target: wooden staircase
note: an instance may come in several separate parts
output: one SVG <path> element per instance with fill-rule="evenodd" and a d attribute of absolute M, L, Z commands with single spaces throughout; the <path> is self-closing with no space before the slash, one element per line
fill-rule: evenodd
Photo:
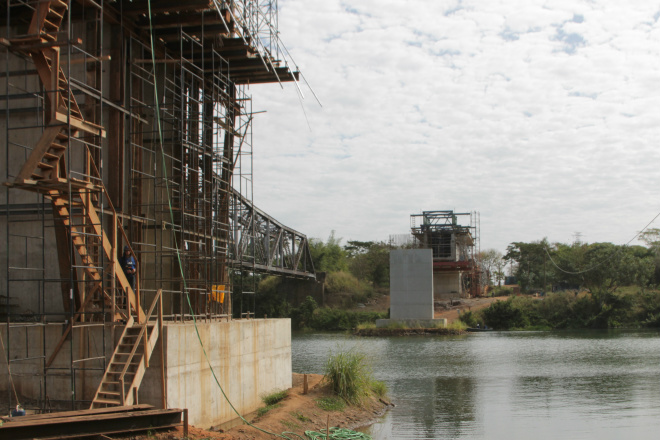
<path fill-rule="evenodd" d="M 131 315 L 129 318 L 91 405 L 90 409 L 112 406 L 122 406 L 138 404 L 137 393 L 156 343 L 162 332 L 162 292 L 159 290 L 146 316 L 144 323 L 136 324 Z M 156 305 L 158 305 L 157 321 L 152 321 L 151 318 Z"/>
<path fill-rule="evenodd" d="M 84 273 L 85 280 L 81 301 L 86 305 L 94 297 L 102 297 L 102 302 L 114 308 L 113 296 L 126 296 L 124 303 L 128 309 L 112 318 L 126 320 L 132 312 L 140 323 L 144 321 L 144 313 L 139 304 L 138 297 L 129 284 L 118 262 L 116 246 L 117 228 L 113 231 L 111 239 L 105 232 L 96 207 L 102 203 L 106 194 L 102 181 L 98 179 L 93 184 L 90 176 L 81 180 L 70 177 L 65 168 L 64 158 L 72 139 L 82 132 L 95 136 L 105 137 L 105 131 L 102 127 L 85 120 L 80 108 L 70 88 L 69 81 L 60 64 L 60 44 L 58 40 L 59 32 L 69 7 L 69 1 L 60 0 L 48 1 L 38 0 L 26 35 L 10 40 L 10 49 L 32 59 L 46 94 L 46 127 L 15 179 L 8 185 L 40 193 L 51 200 L 56 221 L 63 224 L 80 264 L 78 268 Z M 103 280 L 102 273 L 113 273 L 113 280 Z M 95 170 L 91 154 L 87 149 L 87 160 Z M 103 288 L 116 283 L 116 289 Z M 85 312 L 84 307 L 76 316 Z M 101 304 L 97 299 L 97 310 Z"/>
<path fill-rule="evenodd" d="M 60 63 L 60 47 L 71 42 L 57 42 L 61 27 L 69 9 L 69 0 L 46 1 L 38 0 L 26 35 L 9 41 L 9 50 L 32 59 L 45 92 L 45 128 L 15 179 L 6 185 L 39 193 L 51 201 L 56 225 L 65 229 L 71 248 L 60 249 L 60 254 L 76 256 L 67 263 L 76 275 L 74 284 L 82 286 L 80 304 L 46 364 L 46 369 L 51 366 L 72 329 L 75 322 L 85 320 L 85 314 L 102 308 L 111 313 L 112 321 L 125 321 L 126 325 L 91 405 L 92 408 L 129 405 L 136 403 L 138 390 L 157 340 L 162 332 L 162 302 L 160 289 L 146 316 L 139 302 L 139 296 L 132 289 L 119 263 L 117 254 L 118 230 L 128 244 L 128 239 L 118 221 L 119 216 L 112 205 L 87 145 L 88 141 L 79 143 L 85 149 L 87 174 L 82 180 L 71 177 L 64 158 L 74 139 L 82 132 L 92 137 L 105 137 L 105 130 L 100 126 L 86 120 L 72 92 L 68 78 Z M 97 206 L 103 206 L 112 214 L 112 234 L 106 233 L 103 226 L 109 217 L 100 218 Z M 159 306 L 157 321 L 150 321 L 155 305 Z M 94 314 L 91 319 L 100 315 Z"/>
<path fill-rule="evenodd" d="M 62 160 L 69 145 L 69 141 L 81 131 L 98 136 L 105 137 L 105 131 L 102 127 L 85 120 L 73 93 L 70 88 L 68 79 L 60 64 L 60 47 L 57 41 L 58 33 L 68 9 L 68 1 L 56 0 L 58 1 L 38 1 L 26 36 L 10 40 L 10 49 L 29 57 L 33 60 L 39 77 L 46 93 L 46 127 L 40 139 L 14 181 L 16 185 L 58 181 L 58 176 L 66 174 L 60 168 Z"/>
<path fill-rule="evenodd" d="M 94 295 L 100 290 L 103 295 L 103 300 L 108 307 L 113 307 L 112 294 L 103 288 L 103 284 L 102 273 L 113 273 L 118 284 L 115 292 L 114 305 L 122 304 L 126 310 L 116 309 L 120 316 L 115 315 L 115 319 L 127 320 L 129 315 L 135 315 L 140 323 L 145 321 L 145 315 L 138 298 L 125 275 L 117 257 L 116 246 L 112 244 L 104 229 L 92 199 L 99 197 L 99 192 L 94 192 L 91 184 L 88 187 L 74 188 L 69 193 L 59 190 L 53 190 L 49 192 L 53 207 L 71 235 L 71 241 L 76 252 L 80 258 L 81 266 L 89 280 L 93 282 L 93 288 L 87 290 L 87 295 Z"/>

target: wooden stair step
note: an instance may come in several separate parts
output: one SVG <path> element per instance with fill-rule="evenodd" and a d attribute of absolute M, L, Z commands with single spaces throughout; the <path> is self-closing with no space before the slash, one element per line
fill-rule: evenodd
<path fill-rule="evenodd" d="M 51 21 L 46 18 L 44 21 L 44 28 L 50 28 L 47 30 L 52 31 L 58 31 L 59 29 L 59 24 L 56 23 Z"/>
<path fill-rule="evenodd" d="M 121 405 L 121 401 L 120 400 L 108 399 L 96 398 L 94 401 L 94 403 L 98 404 L 117 405 Z"/>
<path fill-rule="evenodd" d="M 51 3 L 50 8 L 51 10 L 54 8 L 58 7 L 64 9 L 68 9 L 68 3 L 61 0 L 52 0 Z"/>
<path fill-rule="evenodd" d="M 99 395 L 101 395 L 113 397 L 120 397 L 121 395 L 122 394 L 118 391 L 101 390 L 99 393 Z"/>
<path fill-rule="evenodd" d="M 66 11 L 66 9 L 65 7 L 63 11 L 59 11 L 51 6 L 51 8 L 48 13 L 47 16 L 47 17 L 50 15 L 54 15 L 60 19 L 58 20 L 62 20 Z"/>

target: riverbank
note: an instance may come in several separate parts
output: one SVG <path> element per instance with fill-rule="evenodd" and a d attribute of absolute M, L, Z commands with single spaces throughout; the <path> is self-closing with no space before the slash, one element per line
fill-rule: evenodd
<path fill-rule="evenodd" d="M 391 406 L 387 400 L 374 397 L 367 399 L 361 407 L 342 405 L 330 388 L 323 380 L 323 374 L 308 374 L 308 393 L 303 395 L 303 374 L 293 373 L 293 386 L 288 391 L 288 395 L 259 417 L 259 411 L 245 416 L 254 426 L 246 425 L 239 419 L 236 425 L 227 424 L 208 430 L 190 426 L 188 440 L 264 440 L 273 438 L 273 433 L 279 435 L 284 432 L 293 433 L 305 438 L 304 432 L 309 430 L 316 431 L 327 428 L 325 426 L 353 429 L 369 426 Z M 179 440 L 184 438 L 181 427 L 175 430 L 167 431 L 131 438 L 137 440 Z M 290 437 L 297 439 L 296 435 L 286 434 Z"/>
<path fill-rule="evenodd" d="M 367 337 L 371 336 L 376 337 L 399 336 L 424 335 L 458 335 L 467 333 L 463 330 L 446 328 L 367 328 L 363 329 L 357 329 L 352 333 L 357 336 L 363 336 Z"/>

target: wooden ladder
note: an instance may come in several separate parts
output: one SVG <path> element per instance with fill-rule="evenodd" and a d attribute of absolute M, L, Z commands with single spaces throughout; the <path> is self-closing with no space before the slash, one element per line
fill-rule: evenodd
<path fill-rule="evenodd" d="M 162 337 L 162 291 L 159 290 L 146 316 L 144 324 L 135 324 L 132 316 L 130 316 L 124 329 L 93 400 L 90 409 L 112 406 L 123 406 L 137 404 L 137 393 L 159 336 Z M 156 305 L 158 305 L 157 321 L 152 321 L 151 318 Z"/>

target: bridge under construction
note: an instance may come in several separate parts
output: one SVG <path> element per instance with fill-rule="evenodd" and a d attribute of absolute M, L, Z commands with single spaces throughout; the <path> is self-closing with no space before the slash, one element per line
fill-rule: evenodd
<path fill-rule="evenodd" d="M 0 313 L 4 323 L 0 329 L 6 365 L 0 387 L 6 394 L 5 409 L 20 404 L 41 412 L 52 406 L 73 409 L 128 405 L 140 400 L 164 406 L 196 407 L 209 390 L 197 391 L 194 373 L 206 378 L 215 367 L 223 369 L 228 392 L 245 412 L 257 407 L 260 394 L 290 384 L 291 360 L 288 321 L 231 319 L 250 316 L 250 300 L 231 306 L 237 280 L 261 271 L 314 281 L 314 269 L 305 235 L 282 224 L 254 206 L 252 156 L 253 109 L 247 87 L 304 80 L 279 37 L 276 0 L 192 0 L 188 1 L 112 0 L 6 0 L 0 12 L 0 48 L 5 68 L 0 78 L 3 98 L 0 167 L 4 189 L 0 194 Z M 191 423 L 218 422 L 232 417 L 225 403 L 212 396 L 213 405 L 192 415 Z M 223 354 L 212 354 L 194 371 L 185 370 L 197 339 Z M 268 378 L 240 378 L 241 370 L 265 363 L 282 371 Z M 125 247 L 138 264 L 134 282 L 125 274 L 119 261 Z M 243 350 L 248 341 L 259 347 L 249 362 Z M 242 286 L 241 298 L 254 298 L 254 288 Z M 142 381 L 151 382 L 149 389 L 139 388 Z M 234 355 L 245 365 L 232 364 Z"/>

